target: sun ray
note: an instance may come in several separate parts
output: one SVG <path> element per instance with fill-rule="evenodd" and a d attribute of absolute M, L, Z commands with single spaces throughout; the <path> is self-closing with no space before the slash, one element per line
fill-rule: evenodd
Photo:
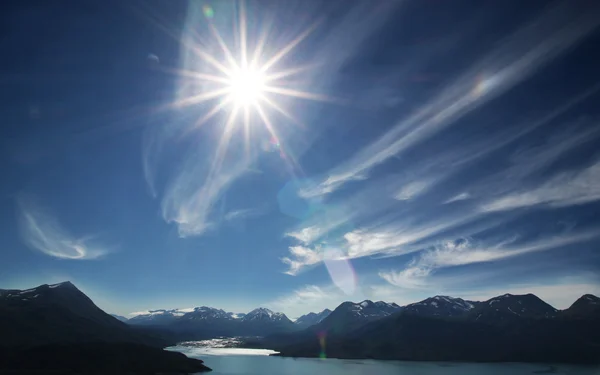
<path fill-rule="evenodd" d="M 314 67 L 312 66 L 304 66 L 302 67 L 298 67 L 265 75 L 265 82 L 269 82 L 277 80 L 295 75 L 301 73 L 310 69 Z"/>
<path fill-rule="evenodd" d="M 255 108 L 265 125 L 265 126 L 272 137 L 278 142 L 282 142 L 270 120 L 260 105 L 260 104 L 256 103 Z M 300 166 L 292 155 L 288 153 L 287 155 L 288 157 L 286 161 L 287 166 L 291 174 L 296 175 L 295 170 L 303 171 Z"/>
<path fill-rule="evenodd" d="M 269 92 L 283 95 L 293 97 L 311 100 L 322 101 L 326 101 L 331 102 L 336 100 L 323 95 L 321 95 L 307 92 L 280 87 L 270 86 L 266 86 L 262 89 L 266 92 Z"/>
<path fill-rule="evenodd" d="M 198 104 L 202 102 L 222 96 L 229 92 L 229 88 L 224 88 L 222 89 L 214 90 L 201 94 L 193 96 L 183 99 L 181 99 L 172 104 L 172 106 L 178 108 L 191 105 Z"/>
<path fill-rule="evenodd" d="M 314 22 L 313 24 L 297 37 L 293 40 L 263 65 L 261 69 L 264 73 L 280 60 L 284 57 L 291 51 L 303 40 L 309 35 L 313 32 L 320 22 Z"/>
<path fill-rule="evenodd" d="M 266 27 L 262 29 L 256 47 L 255 47 L 252 59 L 250 63 L 250 69 L 256 69 L 259 63 L 259 59 L 262 53 L 268 37 L 268 33 L 271 27 L 271 22 Z"/>
<path fill-rule="evenodd" d="M 263 101 L 271 107 L 293 122 L 303 128 L 306 128 L 306 126 L 298 120 L 274 101 L 268 98 L 268 97 L 264 95 L 260 97 L 262 101 Z"/>
<path fill-rule="evenodd" d="M 234 124 L 237 117 L 237 113 L 239 110 L 239 106 L 235 106 L 230 114 L 226 123 L 216 152 L 216 156 L 213 162 L 209 176 L 211 176 L 215 173 L 220 170 L 232 135 L 232 129 Z"/>
<path fill-rule="evenodd" d="M 212 65 L 223 73 L 228 77 L 231 73 L 232 72 L 223 65 L 217 61 L 214 57 L 207 53 L 203 51 L 198 47 L 195 47 L 191 50 L 195 53 L 201 58 Z"/>
<path fill-rule="evenodd" d="M 235 60 L 231 52 L 225 43 L 215 26 L 211 23 L 209 27 L 215 38 L 231 67 L 225 75 L 231 76 L 233 70 L 239 69 L 239 66 Z"/>
<path fill-rule="evenodd" d="M 247 68 L 248 64 L 247 59 L 247 33 L 246 28 L 247 28 L 246 24 L 245 1 L 241 0 L 240 5 L 241 10 L 240 13 L 240 42 L 241 58 L 242 62 L 241 64 L 243 69 Z"/>
<path fill-rule="evenodd" d="M 227 105 L 231 103 L 231 98 L 228 97 L 221 101 L 221 102 L 214 106 L 212 110 L 208 112 L 208 113 L 195 123 L 194 128 L 197 128 L 201 126 L 207 121 L 214 116 L 220 111 Z"/>
<path fill-rule="evenodd" d="M 244 114 L 243 112 L 244 120 L 244 150 L 246 158 L 249 158 L 250 154 L 250 113 L 249 108 L 248 106 L 244 106 Z"/>
<path fill-rule="evenodd" d="M 227 84 L 231 81 L 229 79 L 209 74 L 201 73 L 193 71 L 181 69 L 160 68 L 161 71 L 175 75 L 179 76 L 192 78 L 203 81 L 209 81 L 223 84 Z"/>

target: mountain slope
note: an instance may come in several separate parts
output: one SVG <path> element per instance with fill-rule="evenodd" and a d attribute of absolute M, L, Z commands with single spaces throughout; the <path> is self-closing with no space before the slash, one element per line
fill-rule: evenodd
<path fill-rule="evenodd" d="M 480 302 L 466 301 L 460 298 L 456 298 L 445 296 L 435 296 L 416 303 L 410 304 L 403 307 L 404 312 L 422 316 L 441 317 L 446 317 L 461 316 L 466 314 L 480 304 Z"/>
<path fill-rule="evenodd" d="M 330 315 L 332 311 L 328 309 L 326 309 L 318 313 L 311 312 L 307 314 L 303 315 L 294 321 L 294 323 L 298 329 L 304 329 L 319 323 Z"/>
<path fill-rule="evenodd" d="M 535 318 L 556 316 L 557 310 L 533 294 L 520 295 L 504 294 L 504 295 L 492 298 L 477 305 L 477 307 L 469 311 L 470 318 L 480 322 L 497 324 L 521 318 Z"/>
<path fill-rule="evenodd" d="M 587 317 L 600 319 L 600 298 L 596 296 L 590 294 L 586 294 L 581 297 L 571 305 L 568 309 L 561 311 L 561 315 L 581 318 L 585 318 Z"/>
<path fill-rule="evenodd" d="M 129 319 L 123 316 L 122 316 L 115 314 L 109 314 L 113 317 L 122 322 L 128 322 Z"/>
<path fill-rule="evenodd" d="M 0 345 L 27 346 L 54 343 L 99 341 L 104 342 L 124 342 L 143 343 L 155 345 L 162 345 L 164 341 L 155 339 L 134 330 L 97 307 L 88 297 L 69 282 L 50 285 L 45 284 L 28 290 L 0 290 Z"/>
<path fill-rule="evenodd" d="M 318 324 L 309 328 L 310 330 L 324 332 L 336 332 L 336 333 L 353 330 L 369 322 L 384 318 L 400 311 L 401 307 L 394 303 L 387 303 L 382 301 L 374 302 L 366 300 L 359 303 L 349 302 L 345 302 L 341 304 L 332 312 Z"/>

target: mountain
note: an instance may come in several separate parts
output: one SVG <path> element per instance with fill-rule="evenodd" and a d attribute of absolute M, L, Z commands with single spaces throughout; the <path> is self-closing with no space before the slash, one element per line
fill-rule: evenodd
<path fill-rule="evenodd" d="M 262 336 L 280 332 L 289 332 L 295 330 L 295 325 L 285 314 L 271 311 L 271 310 L 264 308 L 257 308 L 246 314 L 240 320 L 242 323 L 242 331 L 246 335 L 251 335 Z"/>
<path fill-rule="evenodd" d="M 171 338 L 175 338 L 179 341 L 208 339 L 223 336 L 261 336 L 281 332 L 289 332 L 295 329 L 294 323 L 289 320 L 285 314 L 274 312 L 265 308 L 258 308 L 248 313 L 234 313 L 211 307 L 203 306 L 192 309 L 154 310 L 129 319 L 128 323 L 135 326 L 140 326 L 146 329 L 152 329 L 158 334 Z"/>
<path fill-rule="evenodd" d="M 600 298 L 590 294 L 585 294 L 576 301 L 567 309 L 561 312 L 562 315 L 582 318 L 589 317 L 600 319 Z"/>
<path fill-rule="evenodd" d="M 175 322 L 178 318 L 183 317 L 187 312 L 179 309 L 167 310 L 161 309 L 156 310 L 151 310 L 146 313 L 136 315 L 128 320 L 127 323 L 134 325 L 158 325 L 156 326 L 168 325 Z"/>
<path fill-rule="evenodd" d="M 326 356 L 336 358 L 362 358 L 437 361 L 494 361 L 600 363 L 600 358 L 597 354 L 600 346 L 600 315 L 595 308 L 600 300 L 596 297 L 585 295 L 565 311 L 580 312 L 578 316 L 560 313 L 536 296 L 529 294 L 521 296 L 503 295 L 478 304 L 472 307 L 448 296 L 447 306 L 459 304 L 469 310 L 461 314 L 449 316 L 442 314 L 435 315 L 430 312 L 437 307 L 430 302 L 438 302 L 443 297 L 424 300 L 422 305 L 413 304 L 399 313 L 367 323 L 351 331 L 328 331 L 326 338 L 326 347 L 321 346 L 322 340 L 316 335 L 303 335 L 297 340 L 289 339 L 269 342 L 269 348 L 279 351 L 281 356 L 308 357 Z M 426 307 L 415 313 L 414 306 Z"/>
<path fill-rule="evenodd" d="M 450 317 L 466 315 L 470 311 L 474 309 L 481 302 L 470 301 L 466 301 L 460 298 L 455 298 L 447 296 L 435 296 L 416 303 L 410 304 L 403 307 L 403 312 L 422 316 L 439 317 Z"/>
<path fill-rule="evenodd" d="M 480 322 L 496 324 L 505 322 L 521 318 L 550 317 L 555 316 L 558 310 L 545 302 L 533 294 L 520 295 L 504 294 L 504 295 L 493 298 L 479 304 L 469 312 L 470 318 Z"/>
<path fill-rule="evenodd" d="M 319 323 L 308 329 L 324 332 L 331 331 L 338 332 L 349 331 L 369 322 L 389 316 L 400 311 L 401 307 L 394 303 L 387 303 L 382 301 L 374 302 L 366 300 L 359 303 L 349 302 L 344 302 Z"/>
<path fill-rule="evenodd" d="M 305 315 L 303 315 L 294 321 L 294 323 L 299 329 L 303 329 L 319 323 L 324 319 L 330 315 L 332 311 L 327 308 L 319 313 L 315 313 L 311 312 Z"/>
<path fill-rule="evenodd" d="M 118 315 L 114 314 L 109 314 L 113 317 L 122 322 L 128 322 L 129 319 L 123 316 Z"/>
<path fill-rule="evenodd" d="M 24 290 L 0 290 L 0 330 L 3 334 L 0 340 L 0 345 L 30 345 L 60 342 L 101 341 L 110 342 L 130 342 L 160 345 L 160 341 L 154 340 L 133 329 L 101 310 L 83 293 L 70 282 L 66 282 L 57 284 L 49 285 L 44 284 L 35 288 Z"/>
<path fill-rule="evenodd" d="M 182 354 L 165 351 L 160 348 L 174 343 L 141 331 L 122 322 L 98 308 L 89 298 L 70 282 L 49 285 L 45 284 L 28 290 L 0 290 L 0 373 L 26 373 L 30 374 L 53 373 L 69 374 L 80 373 L 181 373 L 211 371 L 201 361 L 188 358 Z"/>

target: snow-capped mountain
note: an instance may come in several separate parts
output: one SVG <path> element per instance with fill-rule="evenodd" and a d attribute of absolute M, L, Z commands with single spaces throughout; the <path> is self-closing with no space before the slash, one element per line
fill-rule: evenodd
<path fill-rule="evenodd" d="M 359 303 L 349 302 L 345 302 L 341 304 L 332 312 L 318 324 L 308 328 L 322 331 L 332 330 L 338 332 L 354 329 L 369 322 L 387 317 L 397 312 L 401 311 L 401 307 L 394 303 L 389 303 L 381 301 L 375 302 L 366 300 Z"/>
<path fill-rule="evenodd" d="M 188 309 L 158 309 L 139 314 L 127 321 L 128 324 L 162 327 L 183 335 L 189 339 L 196 339 L 220 336 L 260 336 L 275 333 L 292 331 L 295 327 L 285 314 L 277 312 L 264 308 L 257 308 L 248 313 L 238 313 L 228 312 L 221 309 L 205 306 Z"/>
<path fill-rule="evenodd" d="M 287 321 L 291 322 L 286 315 L 282 313 L 274 312 L 266 308 L 258 308 L 251 311 L 241 318 L 241 320 L 246 322 L 251 321 L 267 321 L 276 322 Z"/>
<path fill-rule="evenodd" d="M 231 313 L 226 312 L 223 310 L 205 306 L 193 308 L 193 311 L 185 313 L 179 320 L 228 320 L 233 319 Z"/>
<path fill-rule="evenodd" d="M 512 320 L 520 318 L 546 317 L 551 317 L 556 315 L 558 310 L 545 302 L 533 294 L 520 295 L 504 294 L 504 295 L 496 297 L 480 303 L 473 309 L 469 313 L 469 317 L 475 321 L 487 323 L 498 323 Z"/>
<path fill-rule="evenodd" d="M 306 328 L 319 323 L 324 319 L 330 315 L 332 311 L 327 308 L 319 313 L 315 313 L 311 312 L 305 315 L 303 315 L 294 321 L 294 324 L 299 328 Z"/>
<path fill-rule="evenodd" d="M 434 296 L 419 302 L 407 305 L 403 307 L 403 312 L 424 316 L 446 317 L 450 317 L 464 315 L 473 309 L 479 304 L 479 302 L 467 301 L 460 298 L 456 298 L 447 296 Z"/>
<path fill-rule="evenodd" d="M 369 300 L 366 300 L 359 303 L 347 302 L 342 303 L 335 311 L 342 310 L 354 316 L 364 318 L 381 318 L 392 314 L 399 311 L 401 307 L 394 303 L 388 303 L 381 301 L 373 302 Z"/>
<path fill-rule="evenodd" d="M 164 309 L 157 309 L 142 313 L 136 313 L 136 315 L 128 320 L 127 323 L 135 325 L 166 325 L 170 324 L 174 322 L 179 318 L 183 317 L 186 313 L 190 312 L 190 309 L 172 309 L 168 310 Z"/>

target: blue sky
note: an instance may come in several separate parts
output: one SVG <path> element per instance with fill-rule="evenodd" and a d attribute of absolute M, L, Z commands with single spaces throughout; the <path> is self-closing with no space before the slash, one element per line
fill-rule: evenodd
<path fill-rule="evenodd" d="M 35 6 L 10 5 L 3 11 L 0 68 L 2 130 L 0 205 L 0 287 L 15 288 L 71 280 L 108 312 L 123 314 L 151 309 L 209 305 L 241 313 L 262 305 L 295 317 L 349 300 L 375 299 L 407 304 L 438 293 L 480 300 L 504 293 L 534 293 L 561 309 L 585 293 L 600 294 L 600 223 L 596 214 L 600 206 L 600 106 L 599 39 L 600 7 L 588 2 L 586 10 L 569 2 L 421 1 L 313 1 L 213 1 L 188 3 L 171 1 L 79 3 L 40 2 Z M 272 77 L 268 84 L 257 84 L 264 97 L 253 102 L 222 79 L 234 64 L 243 67 L 245 44 L 248 61 Z"/>

